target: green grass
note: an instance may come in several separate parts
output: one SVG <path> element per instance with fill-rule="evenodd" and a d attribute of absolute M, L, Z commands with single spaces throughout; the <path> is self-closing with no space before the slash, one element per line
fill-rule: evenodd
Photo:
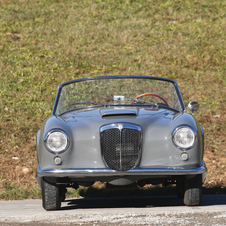
<path fill-rule="evenodd" d="M 41 198 L 41 190 L 36 186 L 30 187 L 32 188 L 27 188 L 21 187 L 17 185 L 11 185 L 13 186 L 7 185 L 2 189 L 2 190 L 0 194 L 0 201 L 1 199 L 8 200 L 15 200 L 32 199 L 36 199 Z"/>
<path fill-rule="evenodd" d="M 209 171 L 206 185 L 216 185 L 221 182 L 225 186 L 226 177 L 225 173 L 226 148 L 226 122 L 225 109 L 226 93 L 225 89 L 226 81 L 226 4 L 224 0 L 174 1 L 170 0 L 123 0 L 70 0 L 66 1 L 58 0 L 0 0 L 0 125 L 0 155 L 1 159 L 0 168 L 0 195 L 7 188 L 17 186 L 23 189 L 34 188 L 36 184 L 34 175 L 36 170 L 35 137 L 43 121 L 51 112 L 58 85 L 69 80 L 84 77 L 108 75 L 147 75 L 164 77 L 174 79 L 178 82 L 186 105 L 193 100 L 200 102 L 200 109 L 196 116 L 204 128 L 206 140 L 205 147 L 205 158 Z"/>

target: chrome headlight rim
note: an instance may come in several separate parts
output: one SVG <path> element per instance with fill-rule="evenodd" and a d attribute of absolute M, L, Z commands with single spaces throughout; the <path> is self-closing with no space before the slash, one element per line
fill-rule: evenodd
<path fill-rule="evenodd" d="M 180 125 L 175 128 L 172 133 L 172 140 L 175 146 L 182 151 L 186 151 L 192 149 L 195 145 L 197 141 L 197 133 L 195 129 L 189 125 L 183 124 L 184 125 Z M 193 144 L 187 147 L 182 147 L 178 145 L 175 141 L 174 137 L 175 135 L 178 131 L 179 130 L 183 128 L 188 128 L 193 132 L 194 136 L 194 140 Z"/>
<path fill-rule="evenodd" d="M 57 155 L 62 153 L 66 151 L 68 148 L 70 144 L 70 139 L 68 135 L 64 130 L 57 128 L 56 129 L 52 129 L 47 132 L 44 138 L 44 144 L 46 148 L 50 153 L 55 154 Z M 47 141 L 49 137 L 52 133 L 54 133 L 55 132 L 59 132 L 66 136 L 67 143 L 66 147 L 59 151 L 54 151 L 48 146 Z"/>

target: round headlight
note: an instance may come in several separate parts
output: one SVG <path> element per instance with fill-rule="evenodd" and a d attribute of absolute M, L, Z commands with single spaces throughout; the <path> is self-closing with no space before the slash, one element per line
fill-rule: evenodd
<path fill-rule="evenodd" d="M 60 130 L 52 130 L 48 132 L 45 138 L 45 144 L 46 146 L 49 151 L 55 153 L 59 153 L 65 151 L 67 148 L 69 143 L 68 138 L 68 136 L 64 131 Z"/>
<path fill-rule="evenodd" d="M 181 126 L 176 128 L 173 132 L 173 141 L 177 148 L 184 150 L 185 149 L 189 149 L 193 147 L 195 143 L 196 139 L 196 133 L 194 129 L 192 127 L 185 125 L 186 126 Z"/>

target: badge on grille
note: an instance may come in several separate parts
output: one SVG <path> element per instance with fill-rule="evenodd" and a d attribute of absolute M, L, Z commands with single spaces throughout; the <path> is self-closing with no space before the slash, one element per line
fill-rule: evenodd
<path fill-rule="evenodd" d="M 119 124 L 118 127 L 119 130 L 122 130 L 123 129 L 123 125 L 121 124 Z"/>

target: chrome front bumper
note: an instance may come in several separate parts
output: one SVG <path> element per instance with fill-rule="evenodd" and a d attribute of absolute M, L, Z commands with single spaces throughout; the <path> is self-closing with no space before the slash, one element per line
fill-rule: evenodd
<path fill-rule="evenodd" d="M 45 170 L 41 170 L 39 166 L 36 173 L 36 177 L 64 177 L 79 178 L 91 177 L 118 176 L 142 176 L 146 175 L 149 176 L 155 176 L 186 175 L 190 175 L 203 174 L 204 181 L 207 173 L 207 169 L 204 160 L 201 167 L 188 169 L 174 168 L 138 168 L 132 169 L 128 171 L 123 172 L 119 172 L 111 169 L 106 168 L 100 169 L 91 168 L 77 169 L 57 169 Z"/>

